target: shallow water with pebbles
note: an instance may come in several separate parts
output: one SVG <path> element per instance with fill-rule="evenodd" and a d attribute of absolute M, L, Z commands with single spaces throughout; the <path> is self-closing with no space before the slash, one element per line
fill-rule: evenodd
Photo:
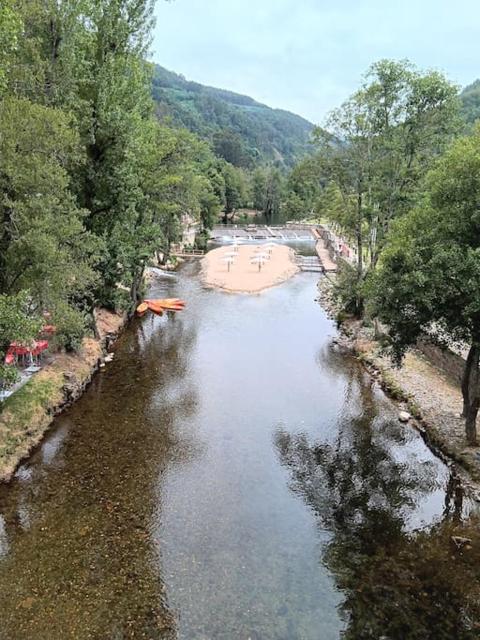
<path fill-rule="evenodd" d="M 347 633 L 352 624 L 352 593 L 345 590 L 345 572 L 354 572 L 359 560 L 391 544 L 402 545 L 418 528 L 426 531 L 447 517 L 461 518 L 469 507 L 452 489 L 448 468 L 430 452 L 415 429 L 398 423 L 396 409 L 352 358 L 338 352 L 332 342 L 336 328 L 315 300 L 317 277 L 300 273 L 286 283 L 256 296 L 232 295 L 202 288 L 193 262 L 176 275 L 154 280 L 152 297 L 177 296 L 188 300 L 187 310 L 181 315 L 138 319 L 117 343 L 115 360 L 97 376 L 86 394 L 56 421 L 48 437 L 29 462 L 21 466 L 11 486 L 0 488 L 0 640 L 105 640 L 177 638 L 187 640 L 333 640 Z"/>

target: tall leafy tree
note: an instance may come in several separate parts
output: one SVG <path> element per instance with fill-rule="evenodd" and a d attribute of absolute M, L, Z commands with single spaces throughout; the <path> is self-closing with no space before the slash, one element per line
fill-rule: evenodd
<path fill-rule="evenodd" d="M 480 221 L 478 210 L 480 195 L 480 129 L 476 128 L 474 136 L 457 140 L 427 178 L 427 195 L 410 213 L 398 222 L 383 255 L 378 272 L 370 285 L 375 310 L 388 325 L 394 355 L 399 361 L 408 347 L 415 344 L 421 334 L 426 333 L 443 343 L 460 341 L 469 347 L 462 386 L 467 439 L 470 444 L 477 444 L 476 420 L 480 403 L 480 290 Z"/>
<path fill-rule="evenodd" d="M 330 184 L 334 192 L 341 195 L 343 203 L 343 210 L 337 207 L 327 210 L 336 222 L 342 225 L 349 235 L 354 239 L 357 259 L 356 274 L 350 295 L 352 310 L 356 315 L 362 315 L 364 304 L 361 286 L 364 276 L 364 250 L 369 218 L 373 209 L 372 194 L 372 181 L 374 161 L 374 136 L 368 110 L 358 92 L 329 116 L 328 131 L 316 129 L 315 137 L 319 150 L 319 165 L 321 173 Z M 343 266 L 348 271 L 348 265 Z"/>
<path fill-rule="evenodd" d="M 7 87 L 9 74 L 11 69 L 18 46 L 21 27 L 21 17 L 15 9 L 13 0 L 4 0 L 0 6 L 0 97 Z"/>
<path fill-rule="evenodd" d="M 293 219 L 312 217 L 315 213 L 318 206 L 318 201 L 325 183 L 318 157 L 314 156 L 306 159 L 301 162 L 294 167 L 288 176 L 285 186 L 286 197 L 285 208 L 287 217 Z"/>
<path fill-rule="evenodd" d="M 406 213 L 419 195 L 422 180 L 434 161 L 459 129 L 457 88 L 436 72 L 421 73 L 407 61 L 400 62 L 383 60 L 371 66 L 367 74 L 363 86 L 343 105 L 331 114 L 326 131 L 316 130 L 316 139 L 322 159 L 322 170 L 329 181 L 334 182 L 345 200 L 345 211 L 351 213 L 351 220 L 346 229 L 352 229 L 357 251 L 357 274 L 355 286 L 357 293 L 357 314 L 363 310 L 361 287 L 365 274 L 365 262 L 368 254 L 368 269 L 375 269 L 386 240 L 392 221 Z"/>
<path fill-rule="evenodd" d="M 28 288 L 39 306 L 46 309 L 53 309 L 58 302 L 67 300 L 73 295 L 78 296 L 91 285 L 94 279 L 92 267 L 99 244 L 85 230 L 82 222 L 86 212 L 78 208 L 70 190 L 71 183 L 70 170 L 80 161 L 78 136 L 71 126 L 70 119 L 61 111 L 35 104 L 23 99 L 5 98 L 0 105 L 0 293 L 11 294 Z"/>
<path fill-rule="evenodd" d="M 373 140 L 373 168 L 370 186 L 374 200 L 374 208 L 370 225 L 371 258 L 372 266 L 376 265 L 392 220 L 409 210 L 416 200 L 423 178 L 435 159 L 446 147 L 460 128 L 458 88 L 452 84 L 440 73 L 435 71 L 421 72 L 407 61 L 382 60 L 370 66 L 365 83 L 357 97 L 364 106 Z"/>

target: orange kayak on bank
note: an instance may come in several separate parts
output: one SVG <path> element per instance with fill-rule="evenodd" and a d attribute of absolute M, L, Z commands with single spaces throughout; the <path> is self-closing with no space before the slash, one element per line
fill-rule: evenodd
<path fill-rule="evenodd" d="M 164 311 L 183 311 L 186 303 L 178 298 L 171 298 L 169 299 L 150 299 L 145 301 L 137 307 L 137 314 L 142 316 L 149 310 L 158 315 L 163 315 Z"/>
<path fill-rule="evenodd" d="M 136 311 L 139 316 L 143 316 L 148 310 L 149 308 L 147 303 L 143 302 L 137 307 Z"/>
<path fill-rule="evenodd" d="M 153 299 L 145 300 L 146 305 L 152 303 L 166 308 L 170 306 L 185 306 L 185 301 L 175 298 L 171 298 L 167 299 Z"/>
<path fill-rule="evenodd" d="M 151 311 L 157 315 L 158 315 L 162 316 L 164 312 L 164 308 L 161 306 L 152 302 L 148 302 L 148 307 Z"/>

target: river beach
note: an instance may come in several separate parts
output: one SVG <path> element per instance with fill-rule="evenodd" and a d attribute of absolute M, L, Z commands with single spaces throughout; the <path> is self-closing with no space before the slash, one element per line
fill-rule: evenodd
<path fill-rule="evenodd" d="M 244 245 L 229 245 L 215 249 L 209 252 L 202 261 L 201 279 L 205 286 L 211 287 L 233 293 L 258 293 L 273 286 L 280 284 L 291 278 L 301 270 L 296 263 L 294 250 L 286 246 L 277 244 L 248 244 Z"/>

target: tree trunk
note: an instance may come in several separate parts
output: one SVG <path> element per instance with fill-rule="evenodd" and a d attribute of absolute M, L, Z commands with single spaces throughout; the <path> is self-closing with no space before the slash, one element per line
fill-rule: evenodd
<path fill-rule="evenodd" d="M 140 295 L 140 291 L 145 271 L 145 265 L 143 264 L 139 269 L 133 279 L 130 291 L 130 296 L 132 307 L 131 315 L 133 315 L 135 309 L 141 300 Z"/>
<path fill-rule="evenodd" d="M 91 318 L 91 324 L 94 335 L 95 340 L 99 340 L 101 339 L 101 335 L 98 326 L 97 320 L 96 311 L 95 307 L 93 307 L 90 314 Z"/>
<path fill-rule="evenodd" d="M 480 404 L 480 373 L 479 369 L 480 351 L 480 344 L 472 343 L 467 359 L 462 384 L 463 406 L 463 414 L 465 421 L 466 438 L 469 445 L 477 445 L 477 439 L 476 421 Z"/>
<path fill-rule="evenodd" d="M 362 217 L 363 199 L 361 191 L 361 187 L 360 186 L 357 201 L 357 216 L 355 232 L 356 238 L 357 260 L 357 284 L 356 307 L 356 314 L 358 317 L 362 317 L 364 308 L 364 300 L 359 288 L 363 278 L 363 246 L 362 223 Z"/>
<path fill-rule="evenodd" d="M 474 349 L 472 346 L 469 350 L 464 369 L 461 387 L 463 399 L 463 409 L 461 417 L 466 418 L 467 416 L 468 410 L 469 382 L 472 365 L 474 354 Z"/>

